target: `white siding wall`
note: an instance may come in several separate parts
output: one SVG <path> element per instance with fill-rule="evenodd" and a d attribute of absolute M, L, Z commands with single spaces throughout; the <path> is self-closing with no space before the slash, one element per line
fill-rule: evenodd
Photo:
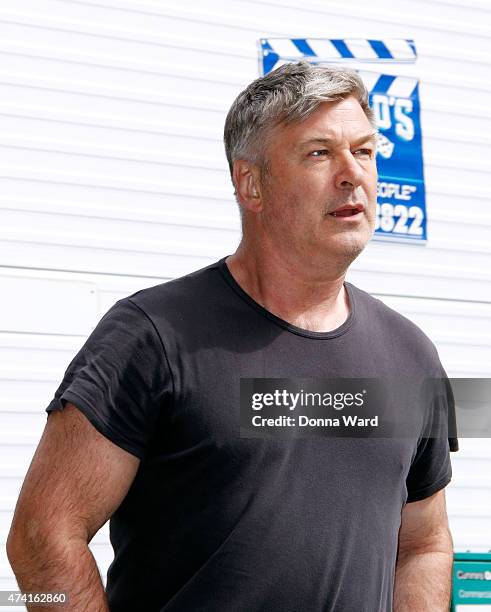
<path fill-rule="evenodd" d="M 372 242 L 351 269 L 347 278 L 414 320 L 435 341 L 449 376 L 491 377 L 491 212 L 489 190 L 491 127 L 491 3 L 477 0 L 374 0 L 370 3 L 310 0 L 173 2 L 142 0 L 21 0 L 0 4 L 0 288 L 0 541 L 0 590 L 16 587 L 3 548 L 18 491 L 46 419 L 44 411 L 70 360 L 101 316 L 117 298 L 196 269 L 234 251 L 239 241 L 239 222 L 221 141 L 225 113 L 237 93 L 258 74 L 256 41 L 260 36 L 414 38 L 419 54 L 416 72 L 420 76 L 429 237 L 427 246 Z M 446 491 L 456 550 L 491 550 L 491 453 L 489 440 L 461 440 L 461 451 L 453 457 L 454 479 Z M 91 544 L 103 575 L 112 557 L 104 528 Z"/>

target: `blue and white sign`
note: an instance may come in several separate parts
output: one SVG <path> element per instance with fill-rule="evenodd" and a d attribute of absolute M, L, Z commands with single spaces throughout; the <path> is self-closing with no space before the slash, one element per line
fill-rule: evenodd
<path fill-rule="evenodd" d="M 379 175 L 377 213 L 377 222 L 374 238 L 424 244 L 427 238 L 426 227 L 426 215 L 419 94 L 419 82 L 418 78 L 385 73 L 377 65 L 377 70 L 358 70 L 369 92 L 370 104 L 374 111 L 379 131 L 377 151 L 377 162 Z M 370 39 L 287 39 L 271 38 L 260 40 L 260 71 L 265 74 L 285 63 L 305 60 L 315 64 L 331 64 L 341 62 L 358 62 L 377 64 L 415 63 L 417 55 L 413 40 L 397 39 L 374 40 Z"/>

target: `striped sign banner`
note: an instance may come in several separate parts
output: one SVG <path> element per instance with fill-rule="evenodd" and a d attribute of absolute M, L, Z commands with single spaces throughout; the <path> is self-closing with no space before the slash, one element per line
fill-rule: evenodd
<path fill-rule="evenodd" d="M 416 62 L 417 56 L 414 41 L 403 39 L 389 39 L 379 40 L 354 38 L 342 39 L 330 39 L 310 38 L 304 39 L 276 38 L 260 39 L 260 45 L 263 58 L 265 74 L 274 69 L 277 63 L 283 60 L 296 61 L 306 59 L 311 61 L 332 63 L 341 61 L 354 60 L 366 62 Z"/>

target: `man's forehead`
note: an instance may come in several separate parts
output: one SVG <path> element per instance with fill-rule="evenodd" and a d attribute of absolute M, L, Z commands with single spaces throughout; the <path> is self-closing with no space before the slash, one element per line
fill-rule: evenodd
<path fill-rule="evenodd" d="M 366 115 L 357 100 L 353 98 L 348 98 L 338 102 L 323 103 L 310 115 L 302 121 L 284 124 L 280 126 L 280 130 L 286 138 L 291 136 L 296 140 L 307 141 L 316 139 L 333 140 L 349 137 L 349 139 L 365 137 L 365 140 L 375 137 L 376 131 L 370 123 Z"/>
<path fill-rule="evenodd" d="M 360 144 L 371 141 L 376 142 L 377 132 L 373 129 L 369 130 L 354 130 L 347 133 L 343 130 L 341 130 L 335 134 L 320 132 L 312 132 L 312 134 L 304 134 L 302 138 L 296 141 L 296 146 L 302 146 L 312 144 L 335 144 L 341 140 L 348 139 L 356 144 Z"/>
<path fill-rule="evenodd" d="M 354 145 L 360 145 L 366 142 L 376 142 L 377 130 L 367 122 L 354 121 L 334 123 L 329 123 L 318 125 L 303 126 L 299 125 L 297 130 L 284 134 L 285 139 L 294 143 L 296 148 L 319 144 L 328 145 L 334 145 L 347 141 Z"/>

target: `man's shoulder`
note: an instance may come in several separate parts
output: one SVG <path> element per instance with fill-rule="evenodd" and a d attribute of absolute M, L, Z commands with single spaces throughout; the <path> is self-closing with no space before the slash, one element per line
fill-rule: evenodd
<path fill-rule="evenodd" d="M 433 357 L 437 357 L 437 350 L 434 343 L 424 331 L 413 321 L 404 315 L 388 305 L 383 301 L 351 283 L 354 292 L 361 311 L 360 316 L 362 324 L 369 326 L 379 333 L 383 334 L 386 340 L 403 343 L 406 348 L 415 350 L 419 353 L 422 349 Z"/>
<path fill-rule="evenodd" d="M 219 269 L 221 260 L 178 277 L 137 291 L 123 299 L 133 303 L 152 318 L 170 312 L 179 312 L 183 313 L 190 308 L 197 309 L 199 302 L 200 306 L 207 301 L 213 299 L 223 285 Z"/>

